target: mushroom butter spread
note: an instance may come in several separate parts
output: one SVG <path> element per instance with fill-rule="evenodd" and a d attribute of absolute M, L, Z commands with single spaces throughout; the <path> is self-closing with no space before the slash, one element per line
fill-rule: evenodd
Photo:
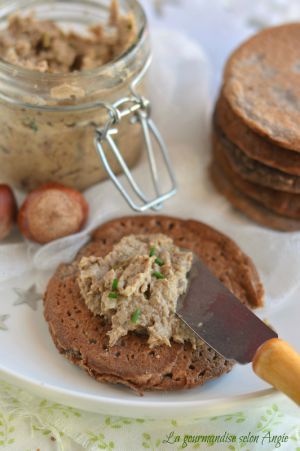
<path fill-rule="evenodd" d="M 141 70 L 143 45 L 134 62 L 130 63 L 128 59 L 131 51 L 138 40 L 138 25 L 134 12 L 125 12 L 119 8 L 117 0 L 112 0 L 100 23 L 95 19 L 89 19 L 90 27 L 77 26 L 76 14 L 70 18 L 68 27 L 64 22 L 41 18 L 33 12 L 27 15 L 15 14 L 8 18 L 7 26 L 0 30 L 0 62 L 12 63 L 13 75 L 7 79 L 1 76 L 1 91 L 6 96 L 0 96 L 0 174 L 4 182 L 29 191 L 47 182 L 57 182 L 80 190 L 84 189 L 108 177 L 105 169 L 99 162 L 99 157 L 94 146 L 95 128 L 102 128 L 107 122 L 109 117 L 107 109 L 99 106 L 99 102 L 112 103 L 128 95 L 131 79 Z M 118 133 L 115 139 L 128 166 L 132 167 L 138 159 L 142 145 L 142 136 L 138 124 L 131 125 L 127 117 L 118 126 Z M 110 162 L 115 172 L 120 172 L 120 167 L 113 157 Z M 124 65 L 117 72 L 114 65 L 118 61 L 123 61 Z M 103 73 L 99 74 L 96 68 L 103 68 Z M 144 90 L 140 85 L 140 93 Z"/>
<path fill-rule="evenodd" d="M 110 346 L 116 344 L 119 338 L 125 335 L 130 331 L 147 334 L 150 347 L 164 344 L 171 346 L 170 339 L 182 343 L 186 341 L 191 342 L 194 349 L 201 342 L 193 333 L 175 314 L 178 297 L 186 292 L 188 281 L 187 274 L 191 268 L 193 256 L 191 252 L 183 250 L 176 246 L 171 238 L 163 234 L 132 235 L 122 238 L 105 257 L 83 257 L 79 264 L 78 284 L 82 295 L 88 308 L 93 314 L 103 316 L 112 326 L 108 333 Z"/>
<path fill-rule="evenodd" d="M 72 31 L 66 32 L 52 20 L 39 20 L 33 15 L 25 17 L 13 15 L 9 18 L 8 27 L 0 31 L 0 58 L 12 64 L 41 72 L 62 73 L 67 73 L 95 68 L 103 65 L 121 55 L 132 43 L 136 34 L 135 18 L 130 14 L 126 15 L 119 14 L 118 4 L 116 0 L 112 0 L 109 22 L 105 28 L 101 23 L 90 27 L 86 35 L 80 35 Z"/>

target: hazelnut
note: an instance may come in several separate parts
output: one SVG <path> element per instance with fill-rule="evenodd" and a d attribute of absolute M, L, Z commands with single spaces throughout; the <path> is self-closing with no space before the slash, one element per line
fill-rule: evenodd
<path fill-rule="evenodd" d="M 73 189 L 57 183 L 48 183 L 31 192 L 26 198 L 20 209 L 18 217 L 18 223 L 21 233 L 27 238 L 42 244 L 47 243 L 51 241 L 80 231 L 87 219 L 89 207 L 82 194 Z"/>
<path fill-rule="evenodd" d="M 8 236 L 11 230 L 17 215 L 17 206 L 15 198 L 13 192 L 9 186 L 5 184 L 0 184 L 0 240 L 1 240 Z"/>

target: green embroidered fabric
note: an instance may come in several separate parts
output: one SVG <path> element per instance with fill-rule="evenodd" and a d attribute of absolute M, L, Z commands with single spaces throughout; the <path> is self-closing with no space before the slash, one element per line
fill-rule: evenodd
<path fill-rule="evenodd" d="M 288 400 L 280 398 L 261 407 L 253 408 L 225 415 L 205 418 L 190 418 L 161 420 L 137 418 L 116 417 L 96 414 L 83 411 L 31 395 L 28 392 L 0 380 L 0 451 L 88 451 L 102 450 L 136 451 L 147 450 L 170 451 L 183 449 L 192 450 L 197 449 L 232 450 L 256 451 L 264 450 L 268 451 L 278 449 L 289 451 L 300 451 L 300 415 L 299 408 Z"/>

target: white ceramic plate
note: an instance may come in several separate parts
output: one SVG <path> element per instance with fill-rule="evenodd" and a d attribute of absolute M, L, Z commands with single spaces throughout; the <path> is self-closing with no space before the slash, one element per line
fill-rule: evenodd
<path fill-rule="evenodd" d="M 242 404 L 265 402 L 266 399 L 277 394 L 252 373 L 250 365 L 235 367 L 232 372 L 215 381 L 206 384 L 205 386 L 186 391 L 169 393 L 147 393 L 141 398 L 128 389 L 119 386 L 97 383 L 83 371 L 70 363 L 58 353 L 51 340 L 46 323 L 43 318 L 42 303 L 32 291 L 28 298 L 34 300 L 30 303 L 15 305 L 18 300 L 26 300 L 28 289 L 33 283 L 37 283 L 33 274 L 27 274 L 25 279 L 19 278 L 2 284 L 0 293 L 1 305 L 0 311 L 10 315 L 7 319 L 0 317 L 7 330 L 0 330 L 1 345 L 0 350 L 0 373 L 3 378 L 48 399 L 95 412 L 119 415 L 153 417 L 200 416 L 220 413 L 240 409 Z M 295 345 L 300 343 L 300 331 L 298 324 L 300 313 L 299 291 L 289 300 L 287 309 L 279 309 L 268 317 L 277 330 L 288 340 Z M 39 277 L 37 292 L 42 292 L 48 275 L 45 274 L 43 278 Z M 22 287 L 26 294 L 16 294 L 15 286 Z M 32 310 L 36 303 L 37 310 Z"/>

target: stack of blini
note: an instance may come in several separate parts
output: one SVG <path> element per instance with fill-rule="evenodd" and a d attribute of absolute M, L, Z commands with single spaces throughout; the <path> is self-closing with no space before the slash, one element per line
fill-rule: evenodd
<path fill-rule="evenodd" d="M 213 117 L 213 160 L 211 166 L 211 177 L 218 190 L 236 207 L 249 217 L 262 225 L 275 229 L 285 231 L 300 230 L 300 44 L 300 24 L 288 24 L 263 30 L 247 41 L 232 54 L 225 67 L 223 83 Z"/>

